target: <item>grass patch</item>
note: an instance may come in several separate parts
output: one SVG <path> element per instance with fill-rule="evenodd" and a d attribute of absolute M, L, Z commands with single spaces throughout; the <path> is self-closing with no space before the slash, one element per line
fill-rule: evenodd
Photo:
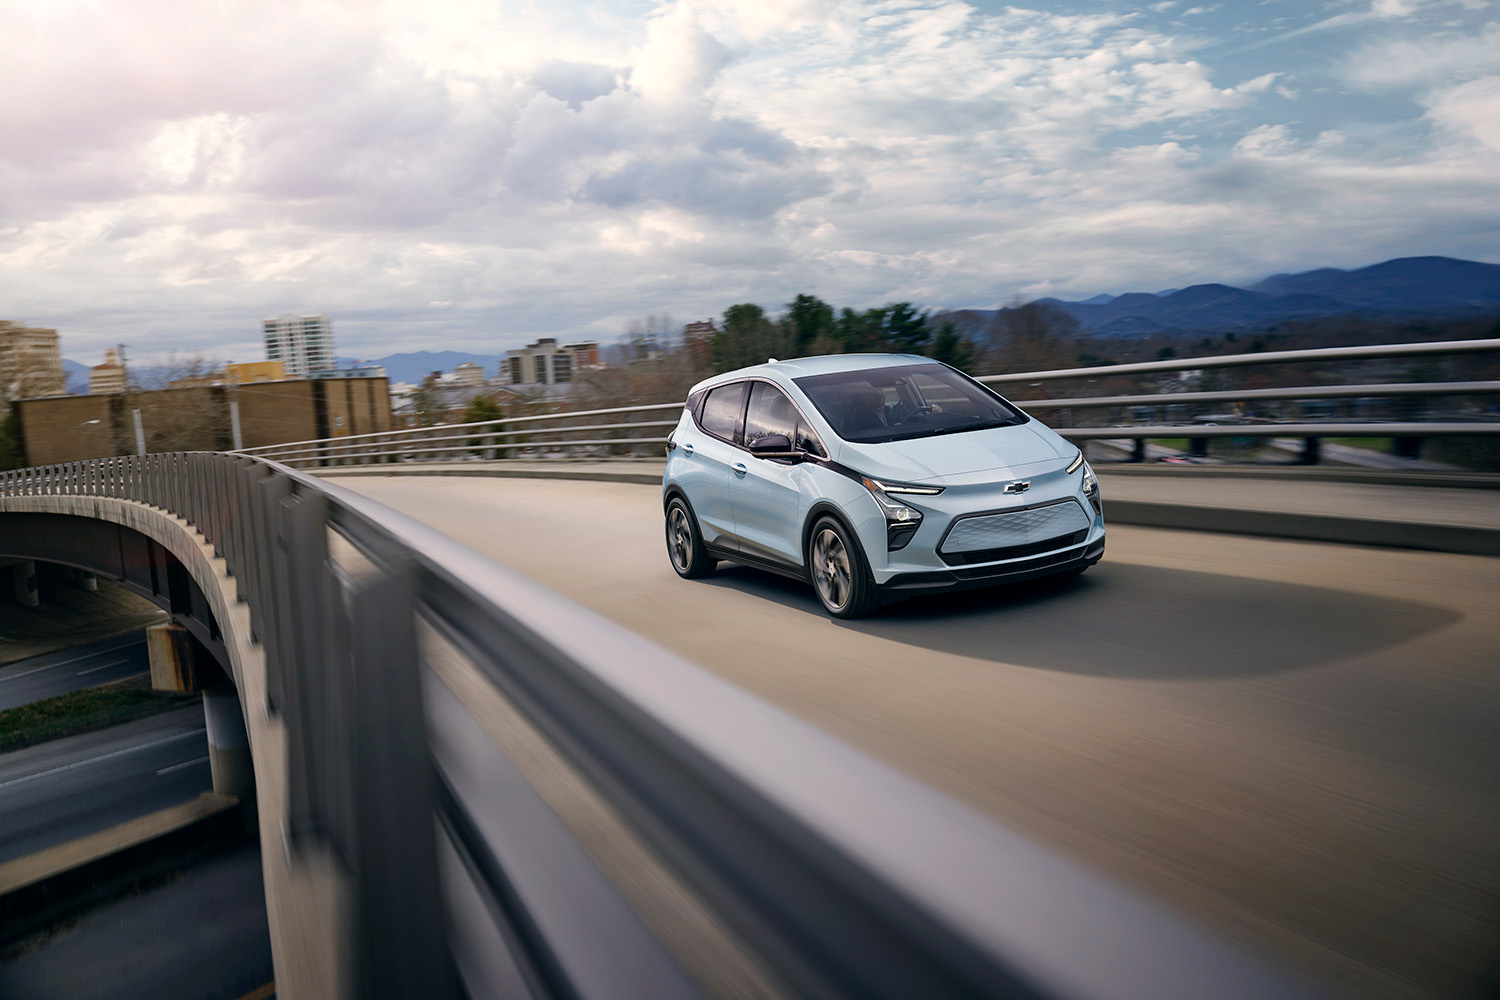
<path fill-rule="evenodd" d="M 1329 443 L 1358 448 L 1371 451 L 1388 454 L 1392 453 L 1392 440 L 1388 438 L 1348 437 L 1331 437 L 1323 439 Z"/>
<path fill-rule="evenodd" d="M 189 702 L 199 696 L 153 692 L 143 681 L 129 681 L 65 694 L 0 711 L 0 753 L 6 752 L 64 737 L 89 732 L 168 710 Z"/>

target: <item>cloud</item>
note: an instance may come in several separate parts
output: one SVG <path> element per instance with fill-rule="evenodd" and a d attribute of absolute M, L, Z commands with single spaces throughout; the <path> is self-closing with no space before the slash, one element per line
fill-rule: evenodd
<path fill-rule="evenodd" d="M 187 350 L 222 341 L 252 351 L 257 319 L 286 310 L 330 311 L 347 354 L 442 345 L 503 349 L 539 335 L 610 336 L 647 311 L 706 316 L 746 299 L 772 308 L 805 290 L 851 306 L 908 298 L 929 305 L 993 305 L 1024 289 L 1066 292 L 1215 280 L 1413 252 L 1491 255 L 1498 210 L 1493 24 L 1419 38 L 1405 24 L 1429 8 L 1377 3 L 1357 11 L 1384 34 L 1342 61 L 1339 80 L 1268 54 L 1227 57 L 1179 32 L 1183 5 L 1070 14 L 1039 6 L 980 7 L 957 0 L 663 0 L 646 10 L 612 4 L 497 5 L 490 0 L 277 0 L 182 6 L 137 0 L 126 14 L 72 0 L 0 7 L 0 30 L 15 41 L 0 86 L 23 99 L 0 103 L 0 282 L 17 317 L 64 327 L 66 354 L 120 341 Z M 1324 121 L 1334 84 L 1375 89 L 1381 65 L 1415 100 L 1383 103 L 1379 122 Z M 1290 121 L 1281 95 L 1294 78 L 1302 96 Z M 1201 15 L 1227 32 L 1228 7 Z"/>
<path fill-rule="evenodd" d="M 1500 79 L 1494 77 L 1467 83 L 1432 96 L 1428 116 L 1451 134 L 1466 139 L 1472 139 L 1494 153 L 1500 154 Z M 1491 164 L 1500 171 L 1500 159 Z"/>
<path fill-rule="evenodd" d="M 1500 73 L 1500 23 L 1488 23 L 1476 33 L 1457 36 L 1431 36 L 1385 39 L 1362 46 L 1345 60 L 1340 75 L 1349 83 L 1369 89 L 1427 86 L 1450 80 Z"/>

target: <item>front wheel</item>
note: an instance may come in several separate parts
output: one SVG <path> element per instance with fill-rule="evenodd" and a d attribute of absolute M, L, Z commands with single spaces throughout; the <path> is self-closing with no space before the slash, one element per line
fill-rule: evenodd
<path fill-rule="evenodd" d="M 842 619 L 861 617 L 871 614 L 880 606 L 874 583 L 858 543 L 841 523 L 830 517 L 824 517 L 816 523 L 810 536 L 808 565 L 811 569 L 814 586 L 820 601 L 829 615 Z"/>
<path fill-rule="evenodd" d="M 691 579 L 705 576 L 715 568 L 716 561 L 707 555 L 695 517 L 681 497 L 675 497 L 669 502 L 666 514 L 666 541 L 669 557 L 675 571 L 683 578 Z"/>

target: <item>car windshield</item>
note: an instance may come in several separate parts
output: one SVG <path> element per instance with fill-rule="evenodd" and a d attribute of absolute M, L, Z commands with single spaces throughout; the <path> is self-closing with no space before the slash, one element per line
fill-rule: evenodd
<path fill-rule="evenodd" d="M 1019 409 L 985 387 L 947 366 L 929 363 L 800 377 L 793 380 L 843 440 L 877 443 L 1021 424 L 1029 419 Z"/>

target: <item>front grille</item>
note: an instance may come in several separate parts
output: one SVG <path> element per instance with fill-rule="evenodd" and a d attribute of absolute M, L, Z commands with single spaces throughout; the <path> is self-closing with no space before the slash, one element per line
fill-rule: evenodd
<path fill-rule="evenodd" d="M 1076 543 L 1070 539 L 1082 540 L 1092 524 L 1092 519 L 1075 499 L 1067 499 L 1036 507 L 963 517 L 954 522 L 939 545 L 939 555 L 952 566 L 1020 557 Z"/>
<path fill-rule="evenodd" d="M 940 554 L 944 561 L 950 565 L 968 565 L 1020 558 L 1070 546 L 1081 544 L 1086 538 L 1088 533 L 1086 528 L 1078 531 L 1033 543 L 980 550 Z"/>

